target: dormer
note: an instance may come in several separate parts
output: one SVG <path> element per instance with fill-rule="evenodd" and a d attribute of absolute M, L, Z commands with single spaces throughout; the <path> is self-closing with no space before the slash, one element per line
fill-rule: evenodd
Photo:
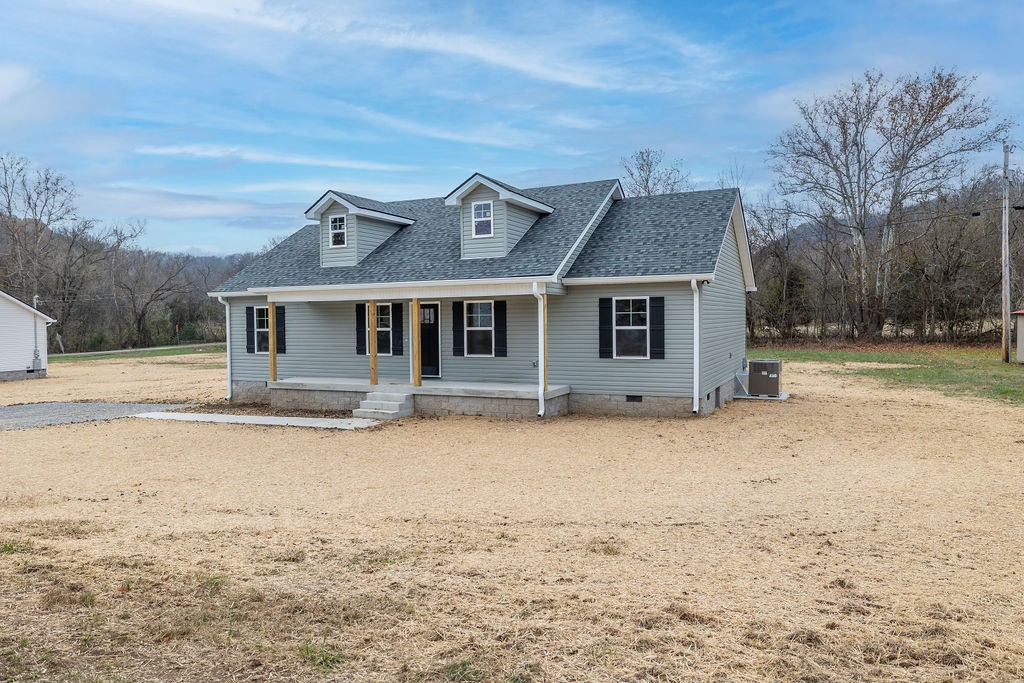
<path fill-rule="evenodd" d="M 307 219 L 318 221 L 320 225 L 321 267 L 355 266 L 399 229 L 415 222 L 412 218 L 394 213 L 390 206 L 382 202 L 337 191 L 328 191 L 304 213 Z"/>
<path fill-rule="evenodd" d="M 554 208 L 530 196 L 524 191 L 483 175 L 475 173 L 445 198 L 445 205 L 460 207 L 461 259 L 505 257 L 539 218 L 553 212 Z"/>

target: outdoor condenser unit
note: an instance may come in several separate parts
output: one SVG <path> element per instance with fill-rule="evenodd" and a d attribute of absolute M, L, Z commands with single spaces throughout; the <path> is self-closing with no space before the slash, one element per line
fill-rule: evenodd
<path fill-rule="evenodd" d="M 780 396 L 781 361 L 776 359 L 753 359 L 749 361 L 748 392 L 751 395 L 771 396 L 776 397 Z"/>

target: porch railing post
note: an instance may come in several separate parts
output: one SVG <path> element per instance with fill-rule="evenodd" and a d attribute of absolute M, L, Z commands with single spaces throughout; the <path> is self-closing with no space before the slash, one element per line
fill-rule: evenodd
<path fill-rule="evenodd" d="M 276 307 L 275 302 L 268 300 L 267 304 L 268 308 L 268 347 L 269 371 L 268 373 L 269 381 L 273 382 L 277 381 L 276 325 Z"/>
<path fill-rule="evenodd" d="M 369 379 L 370 384 L 374 385 L 378 384 L 378 360 L 377 329 L 377 312 L 375 300 L 370 300 L 367 305 L 368 329 Z"/>
<path fill-rule="evenodd" d="M 420 300 L 417 298 L 413 298 L 411 304 L 410 323 L 412 328 L 411 335 L 411 346 L 413 374 L 412 381 L 413 386 L 418 387 L 422 385 L 422 362 L 420 348 L 421 342 L 420 319 Z"/>

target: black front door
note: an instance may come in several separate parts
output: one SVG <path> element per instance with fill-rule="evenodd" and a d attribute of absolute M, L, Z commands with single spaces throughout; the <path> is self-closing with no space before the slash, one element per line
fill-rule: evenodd
<path fill-rule="evenodd" d="M 420 311 L 421 370 L 423 376 L 440 376 L 440 304 L 436 303 L 421 304 Z"/>

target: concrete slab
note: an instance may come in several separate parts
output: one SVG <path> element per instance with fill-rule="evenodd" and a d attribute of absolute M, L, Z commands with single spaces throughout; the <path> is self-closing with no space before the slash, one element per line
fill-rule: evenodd
<path fill-rule="evenodd" d="M 281 389 L 311 391 L 392 392 L 406 394 L 485 398 L 502 398 L 537 399 L 539 385 L 526 383 L 486 382 L 468 382 L 428 379 L 424 379 L 421 387 L 415 387 L 409 384 L 384 380 L 378 385 L 370 385 L 367 380 L 361 379 L 310 377 L 294 377 L 267 383 L 269 390 Z M 570 385 L 550 385 L 545 395 L 546 400 L 570 393 Z"/>
<path fill-rule="evenodd" d="M 733 396 L 734 400 L 749 400 L 772 401 L 784 401 L 790 399 L 790 394 L 787 392 L 782 392 L 777 396 L 738 394 Z"/>
<path fill-rule="evenodd" d="M 351 430 L 372 427 L 381 423 L 377 420 L 358 418 L 316 418 L 207 413 L 151 412 L 133 415 L 140 418 L 192 422 L 273 426 L 285 426 L 330 429 Z"/>

